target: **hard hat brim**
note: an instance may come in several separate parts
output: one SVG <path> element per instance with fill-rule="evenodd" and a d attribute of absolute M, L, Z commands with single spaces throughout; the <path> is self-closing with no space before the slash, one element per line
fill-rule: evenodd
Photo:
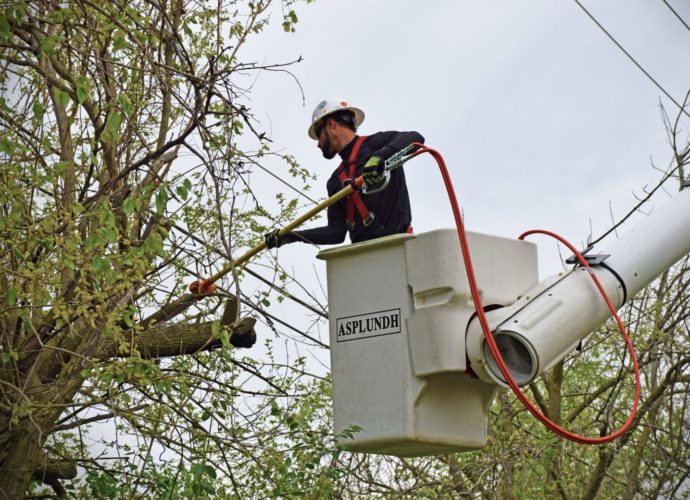
<path fill-rule="evenodd" d="M 322 120 L 332 114 L 339 111 L 352 111 L 355 116 L 355 127 L 359 127 L 364 120 L 365 116 L 364 112 L 360 109 L 355 107 L 350 106 L 346 106 L 335 109 L 325 113 L 316 120 L 312 122 L 308 130 L 308 134 L 310 138 L 314 140 L 318 140 L 314 130 L 316 124 L 317 124 Z"/>

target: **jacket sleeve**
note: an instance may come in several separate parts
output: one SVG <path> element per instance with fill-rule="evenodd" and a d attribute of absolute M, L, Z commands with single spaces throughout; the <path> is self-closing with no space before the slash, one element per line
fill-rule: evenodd
<path fill-rule="evenodd" d="M 372 142 L 371 146 L 374 151 L 371 156 L 377 156 L 384 161 L 391 157 L 391 156 L 405 147 L 415 142 L 424 143 L 424 137 L 417 132 L 413 131 L 403 132 L 390 131 L 388 132 L 379 132 L 369 137 Z"/>
<path fill-rule="evenodd" d="M 347 233 L 346 222 L 346 216 L 343 202 L 339 201 L 327 208 L 327 225 L 311 229 L 293 231 L 285 236 L 281 239 L 281 245 L 294 242 L 304 242 L 319 245 L 338 244 L 344 241 Z M 327 190 L 330 197 L 341 189 L 339 180 L 334 175 L 328 180 Z"/>

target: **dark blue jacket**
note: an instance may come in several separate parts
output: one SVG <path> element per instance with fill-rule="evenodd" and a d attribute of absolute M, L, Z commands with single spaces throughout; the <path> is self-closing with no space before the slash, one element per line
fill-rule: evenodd
<path fill-rule="evenodd" d="M 363 226 L 359 212 L 355 210 L 354 229 L 350 231 L 350 240 L 355 243 L 393 234 L 406 232 L 412 221 L 410 202 L 403 169 L 399 168 L 392 171 L 389 185 L 382 191 L 368 195 L 359 193 L 368 210 L 374 214 L 375 220 L 368 226 Z M 322 227 L 292 232 L 284 237 L 280 243 L 289 243 L 295 241 L 303 241 L 319 245 L 342 243 L 348 230 L 346 222 L 346 198 L 330 206 L 327 210 L 327 225 Z M 361 174 L 361 168 L 371 156 L 378 156 L 384 161 L 395 153 L 414 142 L 424 143 L 424 139 L 418 132 L 400 132 L 390 131 L 376 133 L 367 137 L 362 144 L 355 162 L 356 167 L 355 178 Z M 331 196 L 343 188 L 336 169 L 327 182 L 328 195 Z M 339 154 L 346 165 L 357 137 L 357 135 Z"/>

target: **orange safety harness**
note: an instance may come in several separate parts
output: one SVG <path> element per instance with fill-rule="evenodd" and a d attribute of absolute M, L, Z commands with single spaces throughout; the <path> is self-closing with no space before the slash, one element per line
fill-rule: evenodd
<path fill-rule="evenodd" d="M 374 213 L 369 211 L 357 191 L 353 191 L 346 199 L 346 223 L 349 231 L 354 231 L 354 210 L 356 208 L 362 220 L 363 226 L 368 227 L 374 221 L 375 217 Z M 353 183 L 355 178 L 355 164 L 358 153 L 362 144 L 367 136 L 359 136 L 356 140 L 348 160 L 348 172 L 345 171 L 345 161 L 341 162 L 338 168 L 338 175 L 342 185 L 344 186 L 349 183 Z"/>

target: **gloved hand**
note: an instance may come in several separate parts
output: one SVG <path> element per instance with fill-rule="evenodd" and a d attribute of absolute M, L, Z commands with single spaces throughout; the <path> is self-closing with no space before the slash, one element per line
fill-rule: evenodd
<path fill-rule="evenodd" d="M 265 242 L 268 249 L 277 248 L 275 247 L 280 247 L 282 243 L 281 239 L 279 235 L 280 229 L 274 229 L 264 235 Z"/>
<path fill-rule="evenodd" d="M 383 174 L 385 165 L 379 156 L 371 156 L 362 169 L 362 173 L 364 184 L 368 186 L 378 184 L 384 180 Z"/>

